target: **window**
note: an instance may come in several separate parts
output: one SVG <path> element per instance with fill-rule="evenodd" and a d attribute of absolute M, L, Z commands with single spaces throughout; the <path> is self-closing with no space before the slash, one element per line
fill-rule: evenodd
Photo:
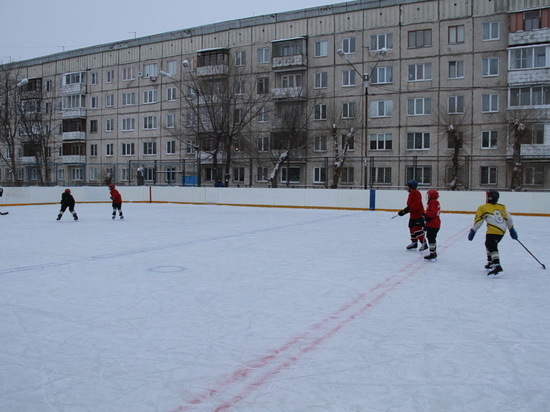
<path fill-rule="evenodd" d="M 518 48 L 510 50 L 510 69 L 520 69 L 539 68 L 550 67 L 550 64 L 547 64 L 546 60 L 547 52 L 546 54 L 547 48 L 544 46 L 538 46 L 536 47 L 532 47 Z"/>
<path fill-rule="evenodd" d="M 393 112 L 393 101 L 389 100 L 382 101 L 370 101 L 370 118 L 383 117 L 391 117 Z"/>
<path fill-rule="evenodd" d="M 143 92 L 143 104 L 149 104 L 156 103 L 157 101 L 157 90 L 148 90 Z"/>
<path fill-rule="evenodd" d="M 269 147 L 268 145 L 269 141 L 268 137 L 262 136 L 257 138 L 257 146 L 258 152 L 267 152 Z"/>
<path fill-rule="evenodd" d="M 244 95 L 246 92 L 246 81 L 244 80 L 235 80 L 234 86 L 235 90 L 235 95 Z"/>
<path fill-rule="evenodd" d="M 464 113 L 464 96 L 449 96 L 448 103 L 448 113 L 451 114 L 459 114 Z"/>
<path fill-rule="evenodd" d="M 483 70 L 482 74 L 484 77 L 493 76 L 498 76 L 499 72 L 499 59 L 497 58 L 483 58 Z"/>
<path fill-rule="evenodd" d="M 375 167 L 371 168 L 371 183 L 376 184 L 391 184 L 391 167 Z"/>
<path fill-rule="evenodd" d="M 371 35 L 371 42 L 370 51 L 378 51 L 384 49 L 393 49 L 393 37 L 391 33 L 386 33 L 388 34 L 383 34 Z"/>
<path fill-rule="evenodd" d="M 234 109 L 234 124 L 238 125 L 243 123 L 245 116 L 245 114 L 244 109 L 243 109 L 238 108 Z"/>
<path fill-rule="evenodd" d="M 171 75 L 173 75 L 177 73 L 177 61 L 168 61 L 166 64 L 166 72 Z"/>
<path fill-rule="evenodd" d="M 342 39 L 342 50 L 347 54 L 352 54 L 356 52 L 355 38 L 353 37 L 349 37 L 351 38 L 346 38 Z"/>
<path fill-rule="evenodd" d="M 98 154 L 98 145 L 96 144 L 90 144 L 90 156 L 97 156 Z"/>
<path fill-rule="evenodd" d="M 146 155 L 156 155 L 157 151 L 156 146 L 156 142 L 144 142 L 143 145 L 143 154 Z"/>
<path fill-rule="evenodd" d="M 456 134 L 447 134 L 448 139 L 447 140 L 447 148 L 450 149 L 455 149 L 455 147 L 459 148 L 459 149 L 463 148 L 463 140 L 464 142 L 463 133 L 461 132 L 456 132 Z"/>
<path fill-rule="evenodd" d="M 63 97 L 63 109 L 70 109 L 85 108 L 85 102 L 86 100 L 84 95 L 71 95 Z M 40 113 L 40 102 L 35 100 L 23 100 L 22 103 L 22 107 L 25 113 Z"/>
<path fill-rule="evenodd" d="M 408 103 L 407 107 L 408 107 L 407 115 L 412 116 L 422 115 L 426 115 L 431 114 L 431 98 L 408 98 Z"/>
<path fill-rule="evenodd" d="M 353 70 L 343 70 L 342 73 L 342 86 L 347 87 L 351 86 L 355 86 L 355 75 L 357 73 Z"/>
<path fill-rule="evenodd" d="M 97 167 L 93 167 L 89 168 L 89 179 L 92 181 L 97 181 L 99 177 L 99 171 Z"/>
<path fill-rule="evenodd" d="M 257 80 L 257 92 L 258 94 L 262 94 L 269 93 L 269 77 L 259 77 Z"/>
<path fill-rule="evenodd" d="M 392 66 L 387 66 L 385 67 L 379 67 L 375 68 L 370 79 L 370 83 L 374 84 L 393 83 L 393 71 Z"/>
<path fill-rule="evenodd" d="M 524 169 L 524 185 L 542 186 L 544 182 L 544 166 L 525 166 Z"/>
<path fill-rule="evenodd" d="M 105 128 L 106 132 L 113 132 L 114 130 L 114 119 L 110 118 L 112 119 L 106 119 L 105 124 Z"/>
<path fill-rule="evenodd" d="M 316 104 L 315 106 L 314 115 L 314 119 L 317 120 L 326 120 L 327 116 L 327 105 L 325 104 Z"/>
<path fill-rule="evenodd" d="M 485 41 L 490 41 L 499 40 L 500 36 L 500 23 L 498 22 L 484 22 L 482 26 L 482 40 Z"/>
<path fill-rule="evenodd" d="M 157 118 L 155 115 L 151 115 L 149 116 L 145 116 L 143 119 L 143 129 L 145 130 L 149 130 L 156 129 L 157 127 Z"/>
<path fill-rule="evenodd" d="M 128 118 L 123 118 L 122 121 L 122 131 L 131 131 L 135 130 L 135 118 L 130 117 Z"/>
<path fill-rule="evenodd" d="M 122 93 L 122 106 L 135 105 L 136 103 L 135 92 L 124 92 L 126 93 Z"/>
<path fill-rule="evenodd" d="M 90 101 L 90 107 L 93 109 L 97 109 L 99 106 L 99 100 L 98 96 L 91 96 Z"/>
<path fill-rule="evenodd" d="M 105 97 L 105 107 L 113 107 L 114 105 L 114 95 L 112 94 L 107 94 Z"/>
<path fill-rule="evenodd" d="M 93 85 L 97 85 L 98 83 L 98 74 L 94 72 L 95 73 L 91 73 L 91 84 Z"/>
<path fill-rule="evenodd" d="M 71 176 L 72 174 L 72 180 L 75 181 L 79 181 L 83 180 L 83 169 L 81 168 L 73 168 L 72 171 Z M 34 168 L 33 170 L 35 170 Z"/>
<path fill-rule="evenodd" d="M 264 48 L 259 48 L 257 51 L 257 60 L 258 64 L 264 64 L 269 63 L 270 59 L 270 49 L 266 47 L 262 47 Z"/>
<path fill-rule="evenodd" d="M 431 184 L 431 167 L 427 166 L 419 166 L 415 167 L 411 166 L 406 166 L 406 179 L 407 181 L 415 179 L 419 184 L 424 184 L 428 185 Z"/>
<path fill-rule="evenodd" d="M 392 150 L 392 133 L 380 133 L 378 134 L 371 134 L 369 137 L 369 150 Z"/>
<path fill-rule="evenodd" d="M 290 88 L 301 87 L 301 75 L 299 74 L 289 74 L 287 75 L 283 75 L 281 79 L 282 79 L 282 87 L 285 88 Z"/>
<path fill-rule="evenodd" d="M 244 66 L 246 63 L 246 52 L 244 51 L 237 51 L 235 55 L 235 66 Z"/>
<path fill-rule="evenodd" d="M 299 183 L 300 181 L 300 167 L 298 166 L 292 166 L 288 168 L 286 167 L 281 168 L 280 179 L 280 181 L 284 183 L 288 181 L 290 183 Z"/>
<path fill-rule="evenodd" d="M 432 45 L 432 32 L 430 28 L 425 30 L 409 31 L 408 34 L 408 48 L 412 48 L 431 47 Z"/>
<path fill-rule="evenodd" d="M 166 116 L 165 127 L 168 128 L 175 128 L 176 126 L 176 115 L 172 113 L 167 113 Z"/>
<path fill-rule="evenodd" d="M 481 166 L 480 177 L 480 184 L 483 185 L 496 185 L 497 183 L 497 168 L 495 167 L 483 166 L 482 168 Z"/>
<path fill-rule="evenodd" d="M 483 131 L 482 133 L 482 137 L 481 148 L 486 149 L 492 149 L 497 148 L 498 132 L 496 131 Z"/>
<path fill-rule="evenodd" d="M 166 141 L 166 154 L 175 154 L 176 152 L 176 141 L 174 140 L 169 140 L 171 141 Z"/>
<path fill-rule="evenodd" d="M 465 37 L 464 25 L 458 25 L 456 26 L 449 26 L 448 31 L 448 40 L 449 44 L 451 44 L 464 43 Z"/>
<path fill-rule="evenodd" d="M 135 144 L 133 143 L 122 143 L 121 146 L 122 152 L 122 156 L 131 156 L 135 154 Z"/>
<path fill-rule="evenodd" d="M 529 31 L 536 30 L 541 28 L 540 21 L 541 23 L 541 15 L 540 10 L 531 10 L 533 11 L 528 11 L 524 12 L 524 29 L 525 31 Z"/>
<path fill-rule="evenodd" d="M 244 182 L 245 180 L 245 168 L 243 167 L 235 167 L 233 170 L 233 178 L 234 182 Z"/>
<path fill-rule="evenodd" d="M 106 156 L 113 156 L 114 154 L 114 144 L 112 143 L 107 143 L 106 146 Z"/>
<path fill-rule="evenodd" d="M 268 111 L 266 107 L 264 106 L 263 106 L 259 109 L 257 117 L 258 122 L 267 122 L 269 119 L 268 115 Z"/>
<path fill-rule="evenodd" d="M 314 86 L 315 89 L 327 88 L 328 86 L 328 72 L 317 72 L 319 73 L 315 73 Z"/>
<path fill-rule="evenodd" d="M 510 91 L 510 106 L 529 106 L 550 105 L 550 86 L 533 86 L 535 87 L 512 88 Z"/>
<path fill-rule="evenodd" d="M 341 170 L 340 178 L 340 182 L 344 184 L 349 184 L 354 183 L 354 168 L 352 167 L 343 167 Z"/>
<path fill-rule="evenodd" d="M 257 169 L 256 181 L 261 182 L 265 182 L 267 181 L 269 176 L 268 173 L 268 168 L 266 167 L 262 167 L 258 166 Z"/>
<path fill-rule="evenodd" d="M 485 94 L 483 95 L 482 96 L 482 112 L 485 113 L 498 112 L 498 95 L 492 94 Z"/>
<path fill-rule="evenodd" d="M 158 64 L 154 63 L 150 63 L 144 65 L 143 77 L 147 78 L 151 77 L 155 77 L 158 76 Z"/>
<path fill-rule="evenodd" d="M 344 102 L 342 108 L 342 118 L 345 119 L 350 119 L 355 117 L 356 115 L 356 106 L 355 102 Z"/>
<path fill-rule="evenodd" d="M 457 79 L 464 78 L 464 62 L 462 61 L 450 61 L 449 63 L 449 67 L 448 78 L 451 79 Z"/>
<path fill-rule="evenodd" d="M 114 70 L 108 70 L 105 72 L 106 78 L 106 83 L 112 83 L 114 80 Z"/>
<path fill-rule="evenodd" d="M 188 140 L 185 142 L 186 146 L 186 150 L 185 148 L 186 154 L 196 154 L 198 148 L 196 144 L 196 140 Z"/>
<path fill-rule="evenodd" d="M 166 90 L 166 100 L 169 101 L 175 101 L 176 99 L 176 87 L 168 87 Z"/>
<path fill-rule="evenodd" d="M 326 151 L 327 149 L 326 136 L 321 136 L 315 136 L 314 139 L 314 151 Z"/>
<path fill-rule="evenodd" d="M 408 66 L 408 81 L 423 81 L 432 79 L 432 63 L 425 63 L 423 64 L 416 64 Z"/>
<path fill-rule="evenodd" d="M 326 181 L 326 168 L 324 167 L 314 167 L 314 170 L 313 183 L 325 183 Z"/>
<path fill-rule="evenodd" d="M 98 120 L 91 120 L 90 123 L 90 132 L 93 133 L 97 133 L 98 131 Z"/>
<path fill-rule="evenodd" d="M 319 41 L 314 43 L 314 57 L 324 57 L 328 56 L 328 41 Z"/>
<path fill-rule="evenodd" d="M 541 123 L 537 123 L 539 124 L 532 124 L 527 137 L 528 141 L 525 143 L 530 144 L 544 144 L 545 125 Z"/>
<path fill-rule="evenodd" d="M 349 134 L 342 134 L 341 145 L 342 148 L 345 148 L 347 144 L 347 150 L 351 151 L 355 150 L 355 141 L 354 137 L 352 133 L 347 133 Z"/>
<path fill-rule="evenodd" d="M 424 132 L 408 132 L 407 135 L 407 150 L 425 150 L 430 148 L 430 133 Z"/>
<path fill-rule="evenodd" d="M 122 79 L 123 81 L 127 81 L 135 79 L 134 70 L 134 68 L 132 67 L 122 68 Z"/>

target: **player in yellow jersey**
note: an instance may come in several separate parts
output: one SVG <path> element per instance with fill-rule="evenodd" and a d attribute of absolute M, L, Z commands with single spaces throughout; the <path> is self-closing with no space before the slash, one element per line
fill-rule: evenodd
<path fill-rule="evenodd" d="M 517 233 L 513 226 L 513 221 L 512 217 L 507 211 L 505 205 L 498 203 L 499 197 L 499 192 L 495 190 L 487 191 L 487 203 L 480 206 L 477 210 L 473 226 L 468 235 L 468 240 L 472 241 L 478 229 L 486 222 L 487 226 L 485 245 L 486 249 L 488 262 L 485 268 L 490 270 L 487 275 L 490 276 L 496 276 L 503 270 L 500 264 L 498 245 L 508 228 L 510 235 L 515 241 L 518 237 Z"/>

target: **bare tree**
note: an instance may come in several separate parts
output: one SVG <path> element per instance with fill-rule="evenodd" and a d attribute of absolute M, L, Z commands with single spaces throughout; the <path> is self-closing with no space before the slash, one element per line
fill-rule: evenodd
<path fill-rule="evenodd" d="M 15 186 L 22 185 L 18 178 L 17 170 L 18 164 L 17 159 L 19 120 L 20 122 L 19 110 L 20 104 L 20 94 L 18 86 L 18 72 L 14 70 L 8 65 L 2 65 L 0 71 L 0 94 L 1 98 L 0 105 L 0 159 L 9 169 Z"/>

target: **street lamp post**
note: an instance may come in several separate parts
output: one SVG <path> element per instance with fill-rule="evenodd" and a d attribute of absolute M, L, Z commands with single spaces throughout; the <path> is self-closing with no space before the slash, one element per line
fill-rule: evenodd
<path fill-rule="evenodd" d="M 337 49 L 337 54 L 345 60 L 355 71 L 359 75 L 363 82 L 365 90 L 365 109 L 363 114 L 364 142 L 365 151 L 364 168 L 364 189 L 367 189 L 368 185 L 367 180 L 367 174 L 368 170 L 366 154 L 366 149 L 368 146 L 368 100 L 368 88 L 370 80 L 380 61 L 387 53 L 387 48 L 383 48 L 378 51 L 378 58 L 375 65 L 369 73 L 362 73 L 357 69 L 356 65 L 349 60 L 348 54 L 341 49 Z M 371 179 L 371 187 L 372 185 L 372 177 Z"/>

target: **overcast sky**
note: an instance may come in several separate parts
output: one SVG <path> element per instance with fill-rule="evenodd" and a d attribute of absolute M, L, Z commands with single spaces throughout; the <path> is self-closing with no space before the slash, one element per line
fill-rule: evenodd
<path fill-rule="evenodd" d="M 196 1 L 184 0 L 135 0 L 131 1 L 109 0 L 96 0 L 88 2 L 80 2 L 61 0 L 28 0 L 22 3 L 12 0 L 0 0 L 0 62 L 5 63 L 27 59 L 79 48 L 129 39 L 229 20 L 333 4 L 342 2 L 337 0 L 200 0 Z"/>

